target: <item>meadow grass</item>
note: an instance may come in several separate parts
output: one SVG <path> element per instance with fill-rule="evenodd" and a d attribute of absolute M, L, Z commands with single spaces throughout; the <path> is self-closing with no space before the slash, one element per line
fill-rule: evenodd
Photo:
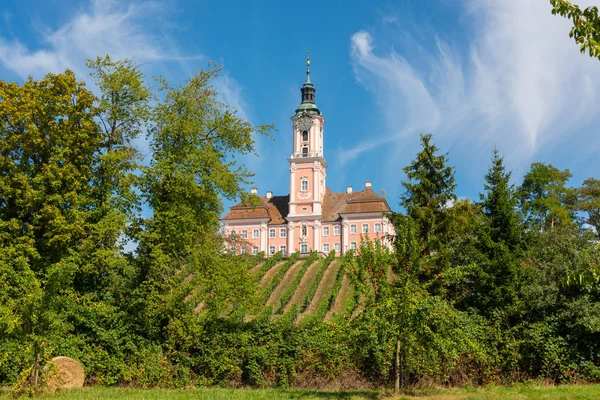
<path fill-rule="evenodd" d="M 185 400 L 191 399 L 210 400 L 281 400 L 285 399 L 318 400 L 338 399 L 347 400 L 366 400 L 383 399 L 406 400 L 534 400 L 595 400 L 600 399 L 600 385 L 573 385 L 553 386 L 519 385 L 500 387 L 453 389 L 438 389 L 416 390 L 404 395 L 394 396 L 388 391 L 343 391 L 268 389 L 234 389 L 214 388 L 192 389 L 139 389 L 96 387 L 64 390 L 51 394 L 40 396 L 39 399 L 52 400 L 60 400 L 64 399 L 77 400 L 123 399 L 130 400 L 157 400 L 162 399 Z"/>

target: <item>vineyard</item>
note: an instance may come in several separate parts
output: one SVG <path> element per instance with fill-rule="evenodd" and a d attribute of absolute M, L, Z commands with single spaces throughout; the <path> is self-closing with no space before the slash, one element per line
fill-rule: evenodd
<path fill-rule="evenodd" d="M 326 258 L 319 257 L 316 252 L 303 259 L 299 258 L 299 253 L 295 253 L 284 259 L 279 253 L 252 267 L 250 271 L 258 283 L 258 293 L 260 301 L 263 305 L 272 307 L 274 315 L 279 315 L 292 311 L 298 312 L 297 322 L 309 317 L 317 318 L 321 320 L 332 320 L 350 315 L 355 311 L 358 302 L 354 295 L 355 291 L 350 279 L 346 276 L 344 264 L 344 258 L 334 258 L 335 253 L 331 252 Z"/>

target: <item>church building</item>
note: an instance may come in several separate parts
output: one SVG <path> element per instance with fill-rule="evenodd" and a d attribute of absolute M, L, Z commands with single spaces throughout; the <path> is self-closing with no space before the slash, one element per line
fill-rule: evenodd
<path fill-rule="evenodd" d="M 387 245 L 386 234 L 393 234 L 393 226 L 385 215 L 391 211 L 385 197 L 374 192 L 371 181 L 367 180 L 363 189 L 357 192 L 350 186 L 343 192 L 332 192 L 326 185 L 327 164 L 324 157 L 323 139 L 325 120 L 315 101 L 315 88 L 310 79 L 310 61 L 307 60 L 306 81 L 301 89 L 302 101 L 292 118 L 293 149 L 288 161 L 290 165 L 290 194 L 276 197 L 269 191 L 259 198 L 259 206 L 249 206 L 242 203 L 232 206 L 226 216 L 221 220 L 224 234 L 240 239 L 241 249 L 233 248 L 234 251 L 256 254 L 262 251 L 268 256 L 280 251 L 285 255 L 299 251 L 304 254 L 316 251 L 327 254 L 334 249 L 337 255 L 342 255 L 349 249 L 358 248 L 361 238 L 367 236 L 372 240 L 384 240 Z M 252 188 L 250 193 L 258 195 L 257 188 Z"/>

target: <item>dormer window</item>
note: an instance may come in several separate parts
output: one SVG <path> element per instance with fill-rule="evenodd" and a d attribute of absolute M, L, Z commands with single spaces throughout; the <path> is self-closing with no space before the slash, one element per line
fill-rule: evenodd
<path fill-rule="evenodd" d="M 302 140 L 303 142 L 307 142 L 308 140 L 308 131 L 303 131 L 302 134 Z"/>
<path fill-rule="evenodd" d="M 302 155 L 303 157 L 307 157 L 308 155 L 308 147 L 303 147 L 302 150 Z"/>

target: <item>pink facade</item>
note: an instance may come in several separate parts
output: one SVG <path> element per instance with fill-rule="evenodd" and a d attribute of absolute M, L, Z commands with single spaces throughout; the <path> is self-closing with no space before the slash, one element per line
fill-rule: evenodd
<path fill-rule="evenodd" d="M 315 90 L 310 80 L 309 62 L 307 65 L 307 79 L 301 90 L 302 102 L 292 118 L 293 149 L 289 159 L 290 169 L 290 194 L 285 196 L 273 196 L 269 191 L 265 197 L 259 197 L 260 205 L 252 208 L 241 203 L 232 207 L 222 221 L 224 234 L 238 239 L 232 246 L 234 251 L 257 253 L 263 251 L 268 255 L 281 251 L 288 254 L 298 251 L 305 253 L 315 251 L 327 253 L 334 249 L 339 256 L 350 248 L 359 247 L 361 237 L 367 236 L 372 239 L 387 241 L 386 235 L 393 234 L 393 227 L 386 216 L 390 209 L 384 196 L 377 195 L 372 189 L 371 181 L 366 181 L 364 190 L 354 192 L 350 186 L 343 192 L 331 192 L 326 185 L 326 165 L 323 149 L 323 137 L 325 120 L 314 102 Z M 253 188 L 252 193 L 257 194 L 257 190 Z"/>

